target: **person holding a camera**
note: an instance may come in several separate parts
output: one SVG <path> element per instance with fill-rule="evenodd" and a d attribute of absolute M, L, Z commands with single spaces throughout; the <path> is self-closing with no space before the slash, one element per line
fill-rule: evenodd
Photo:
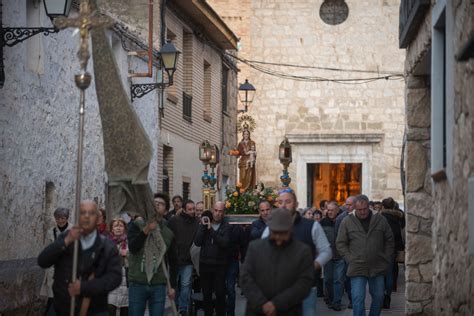
<path fill-rule="evenodd" d="M 216 296 L 215 307 L 217 316 L 225 316 L 226 310 L 226 270 L 228 258 L 228 249 L 230 245 L 230 226 L 224 222 L 224 212 L 225 206 L 224 202 L 215 202 L 212 212 L 208 211 L 203 212 L 199 229 L 198 230 L 194 242 L 196 246 L 201 247 L 200 252 L 199 268 L 204 304 L 205 316 L 213 316 L 213 292 Z"/>

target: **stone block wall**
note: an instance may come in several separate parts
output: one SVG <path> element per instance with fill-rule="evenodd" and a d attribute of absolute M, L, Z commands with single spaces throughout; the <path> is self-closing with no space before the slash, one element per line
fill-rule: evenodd
<path fill-rule="evenodd" d="M 468 224 L 468 180 L 472 175 L 474 167 L 473 111 L 474 90 L 474 60 L 459 61 L 454 58 L 467 42 L 474 29 L 474 6 L 470 2 L 455 0 L 446 3 L 446 18 L 454 21 L 452 33 L 446 39 L 448 48 L 452 43 L 454 56 L 448 56 L 446 71 L 452 74 L 452 81 L 447 79 L 446 83 L 447 89 L 454 89 L 454 95 L 447 93 L 446 106 L 446 113 L 447 139 L 453 142 L 446 147 L 453 149 L 447 155 L 448 163 L 441 173 L 446 176 L 432 179 L 431 174 L 440 170 L 431 170 L 430 155 L 430 103 L 430 89 L 428 85 L 430 77 L 413 77 L 425 58 L 430 58 L 432 12 L 431 8 L 424 18 L 414 40 L 407 49 L 405 71 L 409 75 L 406 86 L 407 139 L 406 156 L 406 205 L 407 209 L 406 248 L 407 287 L 406 294 L 408 315 L 471 315 L 474 311 L 474 270 L 473 259 L 468 250 L 468 239 L 473 230 Z"/>
<path fill-rule="evenodd" d="M 452 160 L 452 169 L 446 171 L 451 174 L 446 180 L 435 182 L 433 188 L 434 211 L 433 234 L 433 250 L 434 254 L 433 269 L 434 311 L 439 315 L 472 315 L 474 311 L 474 260 L 468 249 L 468 240 L 474 232 L 474 228 L 468 226 L 468 200 L 469 196 L 468 187 L 468 179 L 473 176 L 474 170 L 474 68 L 474 57 L 464 61 L 454 61 L 454 68 L 448 71 L 453 71 L 453 81 L 446 84 L 454 86 L 453 104 L 454 125 L 452 130 L 446 130 L 453 135 L 453 147 Z M 454 31 L 451 40 L 453 44 L 454 54 L 458 54 L 472 36 L 474 29 L 474 3 L 467 1 L 454 0 L 447 2 L 447 14 L 451 14 L 454 22 Z"/>
<path fill-rule="evenodd" d="M 406 314 L 411 315 L 431 315 L 433 308 L 432 304 L 434 295 L 432 285 L 433 258 L 432 241 L 432 231 L 433 215 L 431 173 L 429 166 L 430 154 L 430 94 L 429 83 L 430 77 L 424 76 L 419 77 L 411 76 L 407 79 L 406 94 L 407 132 L 407 138 L 405 154 L 406 164 L 406 229 L 406 300 Z"/>
<path fill-rule="evenodd" d="M 364 192 L 374 199 L 390 196 L 399 201 L 403 200 L 400 177 L 400 162 L 404 125 L 403 81 L 385 80 L 359 85 L 347 85 L 330 82 L 304 82 L 288 80 L 264 74 L 240 63 L 239 83 L 247 79 L 258 89 L 248 113 L 256 119 L 257 127 L 252 137 L 257 143 L 257 179 L 268 185 L 280 185 L 281 166 L 277 157 L 278 146 L 286 134 L 383 133 L 384 137 L 379 143 L 372 146 L 371 173 L 369 177 L 371 192 Z M 349 17 L 342 24 L 333 26 L 324 23 L 319 16 L 319 10 L 323 1 L 287 0 L 258 1 L 253 0 L 211 0 L 211 5 L 235 31 L 241 40 L 239 55 L 250 60 L 278 63 L 339 68 L 343 69 L 386 70 L 403 73 L 404 52 L 398 49 L 398 23 L 399 1 L 346 1 L 349 7 Z M 350 74 L 346 72 L 334 72 L 322 69 L 297 68 L 282 66 L 267 66 L 275 70 L 288 74 L 330 78 L 369 77 L 377 74 Z M 291 176 L 295 179 L 297 157 L 293 157 L 293 163 L 290 167 Z M 291 185 L 298 191 L 298 187 L 295 182 Z M 318 144 L 311 144 L 317 149 Z M 343 147 L 352 146 L 344 143 Z"/>

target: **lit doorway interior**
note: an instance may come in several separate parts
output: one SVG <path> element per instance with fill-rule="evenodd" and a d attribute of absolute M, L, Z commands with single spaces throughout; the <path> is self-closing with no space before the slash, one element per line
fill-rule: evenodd
<path fill-rule="evenodd" d="M 362 163 L 312 163 L 307 165 L 307 200 L 308 204 L 318 208 L 321 200 L 335 200 L 341 205 L 343 204 L 348 196 L 361 194 L 362 180 Z"/>

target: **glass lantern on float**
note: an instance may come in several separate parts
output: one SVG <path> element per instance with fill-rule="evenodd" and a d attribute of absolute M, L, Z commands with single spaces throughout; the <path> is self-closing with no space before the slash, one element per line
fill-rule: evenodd
<path fill-rule="evenodd" d="M 210 143 L 206 140 L 204 141 L 203 141 L 199 147 L 199 158 L 202 162 L 204 165 L 203 175 L 202 175 L 201 179 L 203 183 L 203 188 L 205 188 L 209 187 L 210 181 L 210 177 L 208 173 L 208 169 L 207 166 L 210 162 L 211 158 L 211 147 Z"/>
<path fill-rule="evenodd" d="M 288 187 L 291 182 L 291 179 L 288 172 L 288 167 L 292 161 L 292 150 L 291 145 L 288 140 L 286 136 L 283 141 L 281 143 L 279 147 L 279 158 L 280 162 L 283 166 L 283 173 L 280 177 L 281 182 L 283 187 Z"/>
<path fill-rule="evenodd" d="M 214 145 L 211 146 L 211 157 L 209 163 L 211 170 L 210 185 L 212 190 L 216 189 L 215 188 L 215 184 L 217 183 L 217 180 L 215 174 L 215 169 L 220 160 L 219 150 L 218 146 L 214 144 Z"/>

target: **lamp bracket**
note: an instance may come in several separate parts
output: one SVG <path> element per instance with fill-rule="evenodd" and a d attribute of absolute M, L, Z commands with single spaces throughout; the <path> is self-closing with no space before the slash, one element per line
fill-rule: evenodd
<path fill-rule="evenodd" d="M 144 96 L 157 88 L 162 90 L 171 85 L 168 83 L 152 83 L 148 84 L 131 84 L 131 97 L 132 103 L 134 99 L 143 97 Z"/>
<path fill-rule="evenodd" d="M 27 27 L 23 28 L 15 27 L 1 27 L 2 48 L 6 46 L 11 47 L 16 45 L 37 34 L 42 33 L 46 36 L 50 34 L 59 32 L 59 29 L 52 27 Z"/>

